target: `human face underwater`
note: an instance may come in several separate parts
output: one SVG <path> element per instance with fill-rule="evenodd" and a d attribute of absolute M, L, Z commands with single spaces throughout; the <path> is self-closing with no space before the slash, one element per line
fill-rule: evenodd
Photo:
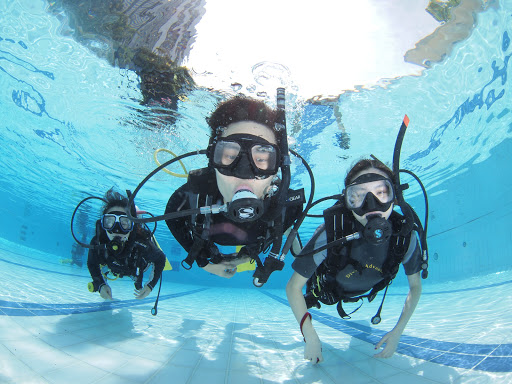
<path fill-rule="evenodd" d="M 374 215 L 378 215 L 387 220 L 392 213 L 394 196 L 393 187 L 385 172 L 375 168 L 370 168 L 360 172 L 354 176 L 352 183 L 347 186 L 345 192 L 345 197 L 347 206 L 352 212 L 354 216 L 363 226 L 367 224 L 368 220 L 368 216 Z M 364 179 L 365 175 L 379 175 L 383 177 L 380 181 L 378 177 L 369 177 L 367 182 L 357 183 L 351 184 L 359 179 Z M 370 208 L 368 210 L 367 204 Z"/>
<path fill-rule="evenodd" d="M 259 199 L 263 199 L 265 195 L 269 190 L 275 173 L 264 178 L 256 177 L 246 179 L 233 176 L 229 176 L 222 173 L 216 168 L 216 175 L 217 185 L 225 203 L 231 202 L 235 193 L 241 190 L 249 190 Z M 228 139 L 232 135 L 242 135 L 242 134 L 255 136 L 273 145 L 277 145 L 277 140 L 272 130 L 262 124 L 250 121 L 242 121 L 228 125 L 220 137 Z M 269 152 L 263 153 L 259 155 L 269 156 Z M 256 162 L 258 159 L 252 159 Z M 260 157 L 259 161 L 263 160 Z"/>

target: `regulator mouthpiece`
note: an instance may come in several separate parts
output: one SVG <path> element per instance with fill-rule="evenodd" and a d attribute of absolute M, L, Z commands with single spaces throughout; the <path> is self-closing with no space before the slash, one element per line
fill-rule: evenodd
<path fill-rule="evenodd" d="M 231 203 L 228 204 L 227 213 L 228 217 L 235 222 L 248 222 L 257 220 L 264 214 L 264 208 L 263 201 L 257 198 L 257 197 L 252 191 L 245 189 L 241 189 L 236 192 L 233 197 Z"/>

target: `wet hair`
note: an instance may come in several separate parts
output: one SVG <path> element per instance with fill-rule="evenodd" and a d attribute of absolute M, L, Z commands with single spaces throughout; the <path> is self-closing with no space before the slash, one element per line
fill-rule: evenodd
<path fill-rule="evenodd" d="M 110 209 L 117 206 L 125 208 L 128 206 L 129 200 L 127 197 L 114 190 L 113 186 L 112 188 L 108 190 L 105 194 L 104 198 L 107 202 L 103 204 L 102 214 L 104 214 Z M 131 210 L 132 216 L 135 216 L 136 214 L 135 206 L 133 205 Z"/>
<path fill-rule="evenodd" d="M 393 181 L 393 173 L 391 169 L 381 161 L 374 159 L 362 159 L 357 161 L 355 165 L 349 170 L 345 179 L 345 186 L 348 186 L 354 179 L 355 175 L 359 174 L 361 172 L 373 168 L 377 169 L 385 173 L 390 180 Z"/>
<path fill-rule="evenodd" d="M 216 138 L 222 135 L 223 130 L 229 125 L 235 123 L 245 121 L 252 121 L 263 125 L 270 129 L 275 134 L 276 140 L 280 140 L 275 128 L 275 124 L 277 115 L 276 111 L 268 106 L 262 101 L 256 100 L 243 96 L 237 96 L 229 100 L 220 103 L 215 110 L 207 120 L 207 122 L 211 129 L 211 137 Z"/>

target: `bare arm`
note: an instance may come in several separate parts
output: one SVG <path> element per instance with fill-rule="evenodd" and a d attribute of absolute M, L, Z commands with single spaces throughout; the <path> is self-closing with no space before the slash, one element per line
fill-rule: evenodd
<path fill-rule="evenodd" d="M 302 291 L 308 279 L 295 272 L 294 272 L 286 287 L 286 290 L 288 301 L 298 323 L 299 325 L 307 312 L 307 306 Z M 307 316 L 302 325 L 302 330 L 306 344 L 304 354 L 304 358 L 313 362 L 313 364 L 323 361 L 323 358 L 321 350 L 321 343 L 311 321 L 311 317 Z"/>
<path fill-rule="evenodd" d="M 403 309 L 399 319 L 394 328 L 383 337 L 375 347 L 376 350 L 386 343 L 386 345 L 382 351 L 374 356 L 376 357 L 385 358 L 391 357 L 396 350 L 399 340 L 419 301 L 422 289 L 421 282 L 420 272 L 416 273 L 417 274 L 407 276 L 409 284 L 409 292 L 405 301 Z"/>

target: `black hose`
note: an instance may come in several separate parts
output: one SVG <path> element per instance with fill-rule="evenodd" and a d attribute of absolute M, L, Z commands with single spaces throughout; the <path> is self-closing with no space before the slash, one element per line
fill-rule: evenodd
<path fill-rule="evenodd" d="M 144 184 L 152 177 L 161 170 L 171 164 L 184 158 L 195 155 L 206 154 L 206 150 L 201 150 L 197 151 L 189 152 L 188 153 L 178 156 L 162 164 L 145 177 L 141 183 L 137 186 L 129 198 L 129 207 L 134 201 L 135 197 Z M 157 216 L 148 218 L 137 218 L 132 216 L 130 211 L 126 215 L 134 222 L 139 223 L 143 223 L 154 222 L 168 219 L 173 218 L 180 217 L 182 216 L 170 216 L 176 213 L 175 212 L 164 215 Z M 195 213 L 189 213 L 186 215 L 191 215 Z"/>
<path fill-rule="evenodd" d="M 108 203 L 105 199 L 98 197 L 93 196 L 89 196 L 81 201 L 76 207 L 72 215 L 70 226 L 71 226 L 71 233 L 75 241 L 81 246 L 85 248 L 89 248 L 90 249 L 95 247 L 95 245 L 91 245 L 83 243 L 77 239 L 74 233 L 73 224 L 75 215 L 79 207 L 85 202 L 91 199 L 97 199 L 103 201 L 104 203 Z"/>

